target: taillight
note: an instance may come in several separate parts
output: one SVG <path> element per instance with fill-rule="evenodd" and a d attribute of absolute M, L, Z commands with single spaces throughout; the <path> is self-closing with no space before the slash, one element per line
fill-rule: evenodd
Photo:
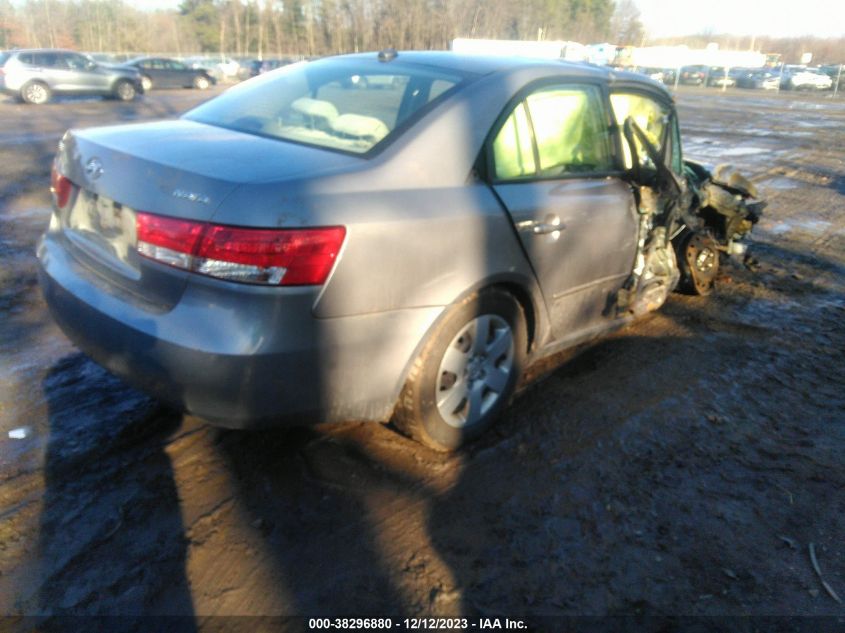
<path fill-rule="evenodd" d="M 193 257 L 199 237 L 205 225 L 197 222 L 176 219 L 140 212 L 136 216 L 137 250 L 141 255 L 169 265 L 189 270 L 193 269 Z"/>
<path fill-rule="evenodd" d="M 137 216 L 137 249 L 140 254 L 154 260 L 194 272 L 232 281 L 273 285 L 318 285 L 324 283 L 333 266 L 345 237 L 345 227 L 329 227 L 298 229 L 259 229 L 224 226 L 177 219 L 139 212 Z"/>
<path fill-rule="evenodd" d="M 64 176 L 60 174 L 54 165 L 51 172 L 51 191 L 54 195 L 56 204 L 60 209 L 65 207 L 69 200 L 72 188 L 72 182 Z"/>

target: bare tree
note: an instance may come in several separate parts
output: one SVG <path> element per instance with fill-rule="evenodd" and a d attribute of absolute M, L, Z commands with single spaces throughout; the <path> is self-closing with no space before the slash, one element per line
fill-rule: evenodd
<path fill-rule="evenodd" d="M 614 42 L 623 45 L 642 45 L 645 34 L 640 12 L 633 0 L 620 0 L 613 13 L 610 25 L 610 36 Z"/>

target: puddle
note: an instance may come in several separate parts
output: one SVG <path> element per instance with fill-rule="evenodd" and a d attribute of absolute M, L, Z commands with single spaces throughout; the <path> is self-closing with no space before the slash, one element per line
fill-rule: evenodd
<path fill-rule="evenodd" d="M 803 184 L 791 178 L 785 177 L 777 177 L 763 181 L 760 183 L 763 188 L 782 190 L 787 190 L 797 188 Z"/>
<path fill-rule="evenodd" d="M 821 128 L 821 129 L 833 127 L 838 127 L 838 123 L 831 123 L 830 121 L 822 120 L 821 121 L 817 120 L 810 121 L 804 120 L 798 120 L 794 122 L 797 126 L 805 128 L 817 129 Z"/>
<path fill-rule="evenodd" d="M 19 427 L 8 431 L 8 438 L 13 439 L 21 440 L 25 439 L 33 433 L 31 427 Z"/>
<path fill-rule="evenodd" d="M 814 219 L 779 221 L 768 220 L 764 217 L 758 225 L 758 229 L 763 232 L 776 235 L 783 235 L 795 231 L 799 231 L 816 235 L 824 234 L 831 226 L 830 222 L 822 220 Z"/>
<path fill-rule="evenodd" d="M 742 156 L 766 153 L 770 152 L 770 149 L 750 146 L 744 147 L 740 146 L 722 150 L 722 155 L 727 156 Z"/>

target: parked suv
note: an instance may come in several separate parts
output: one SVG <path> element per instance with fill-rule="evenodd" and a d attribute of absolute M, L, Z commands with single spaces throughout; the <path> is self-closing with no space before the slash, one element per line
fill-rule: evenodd
<path fill-rule="evenodd" d="M 43 104 L 48 102 L 54 94 L 110 96 L 125 101 L 130 101 L 143 92 L 140 75 L 138 69 L 100 64 L 89 57 L 72 51 L 49 49 L 30 49 L 0 52 L 0 91 L 19 98 L 30 104 Z"/>

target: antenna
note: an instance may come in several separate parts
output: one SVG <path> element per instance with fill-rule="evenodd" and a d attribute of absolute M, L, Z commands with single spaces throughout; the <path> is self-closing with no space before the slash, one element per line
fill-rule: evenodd
<path fill-rule="evenodd" d="M 397 51 L 394 48 L 390 47 L 382 50 L 378 53 L 378 62 L 387 62 L 391 61 L 397 57 L 398 55 Z"/>

